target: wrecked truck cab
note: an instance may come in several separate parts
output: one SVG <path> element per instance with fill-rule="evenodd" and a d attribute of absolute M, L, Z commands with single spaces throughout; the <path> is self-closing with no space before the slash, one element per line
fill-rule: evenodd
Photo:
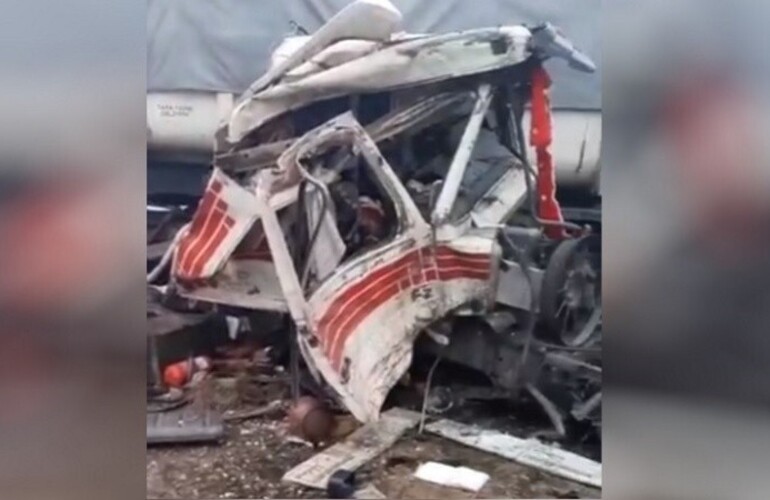
<path fill-rule="evenodd" d="M 183 297 L 247 309 L 287 312 L 296 326 L 298 346 L 310 370 L 360 422 L 376 420 L 387 394 L 410 365 L 415 338 L 429 326 L 453 314 L 482 316 L 499 303 L 533 315 L 543 310 L 539 297 L 547 276 L 547 258 L 542 268 L 504 258 L 499 237 L 514 214 L 528 202 L 530 215 L 545 229 L 529 233 L 556 243 L 568 237 L 555 194 L 554 168 L 550 156 L 549 80 L 540 63 L 545 57 L 562 57 L 582 71 L 591 71 L 591 63 L 551 26 L 480 29 L 446 35 L 391 36 L 395 23 L 368 43 L 345 47 L 335 45 L 358 28 L 348 24 L 352 18 L 382 15 L 396 23 L 384 1 L 372 1 L 352 14 L 340 15 L 280 61 L 242 96 L 229 121 L 219 129 L 213 173 L 192 223 L 179 236 L 172 258 L 172 281 Z M 528 165 L 520 109 L 532 103 L 531 145 L 535 149 L 536 165 Z M 384 98 L 388 107 L 364 118 L 369 98 Z M 436 144 L 428 140 L 435 130 L 441 138 Z"/>
<path fill-rule="evenodd" d="M 227 172 L 217 167 L 188 234 L 181 241 L 174 267 L 176 279 L 186 297 L 252 309 L 287 311 L 297 326 L 299 347 L 310 370 L 332 390 L 340 402 L 360 421 L 376 420 L 386 396 L 410 365 L 414 341 L 422 330 L 454 312 L 481 315 L 490 310 L 497 298 L 501 249 L 497 242 L 498 227 L 523 201 L 527 193 L 524 169 L 510 158 L 501 173 L 478 161 L 476 144 L 485 136 L 495 141 L 483 124 L 488 117 L 493 96 L 490 84 L 480 84 L 474 93 L 440 95 L 389 114 L 364 129 L 349 112 L 277 148 L 271 143 L 255 147 L 246 158 L 237 156 L 241 168 L 251 162 L 251 168 Z M 375 144 L 416 133 L 444 117 L 451 103 L 467 102 L 470 97 L 473 109 L 455 126 L 460 136 L 444 169 L 435 200 L 426 207 L 418 207 L 414 195 Z M 383 232 L 361 223 L 369 232 L 356 240 L 346 235 L 351 228 L 340 224 L 344 208 L 365 206 Z M 350 174 L 356 175 L 354 185 L 368 188 L 353 192 L 353 203 L 333 199 Z M 467 180 L 486 175 L 492 180 L 470 202 Z M 293 229 L 305 226 L 303 236 Z M 468 175 L 474 167 L 481 175 Z M 265 163 L 254 168 L 256 158 Z"/>
<path fill-rule="evenodd" d="M 367 245 L 333 270 L 308 297 L 309 327 L 299 339 L 305 357 L 340 397 L 343 403 L 360 421 L 376 420 L 387 393 L 409 367 L 414 339 L 425 327 L 459 307 L 474 304 L 481 310 L 493 304 L 492 288 L 498 251 L 493 231 L 480 231 L 449 240 L 437 238 L 390 166 L 361 126 L 348 113 L 323 126 L 321 130 L 336 129 L 326 140 L 333 141 L 342 135 L 359 155 L 366 169 L 381 188 L 382 202 L 393 204 L 395 219 L 388 222 L 394 227 L 390 237 Z M 310 252 L 326 252 L 325 248 L 311 246 Z"/>
<path fill-rule="evenodd" d="M 211 181 L 221 198 L 205 213 L 200 209 L 193 227 L 180 245 L 183 255 L 192 242 L 207 238 L 200 233 L 220 207 L 237 205 L 246 198 L 251 209 L 224 213 L 225 238 L 212 244 L 207 255 L 217 255 L 219 259 L 206 261 L 215 276 L 241 241 L 259 221 L 287 307 L 297 327 L 300 349 L 311 370 L 326 382 L 346 408 L 360 421 L 376 420 L 388 392 L 409 367 L 414 340 L 425 327 L 461 307 L 471 307 L 479 314 L 494 304 L 495 280 L 500 253 L 494 229 L 475 229 L 445 237 L 424 219 L 405 187 L 362 126 L 348 112 L 299 138 L 280 156 L 275 167 L 255 173 L 249 189 L 227 179 L 221 171 Z M 365 196 L 382 209 L 382 223 L 390 227 L 375 239 L 364 239 L 354 253 L 347 254 L 337 223 L 329 215 L 333 208 L 327 186 L 320 178 L 335 179 L 327 172 L 332 163 L 320 161 L 333 151 L 343 151 L 347 165 L 360 166 L 373 188 Z M 289 239 L 276 210 L 275 198 L 304 180 L 309 188 L 305 213 L 310 230 L 305 243 Z M 194 281 L 203 277 L 180 273 L 188 267 L 177 265 L 177 278 L 188 287 L 184 294 L 200 299 L 206 295 L 195 292 Z M 306 249 L 301 266 L 294 265 L 297 247 Z M 245 225 L 227 224 L 239 216 Z"/>

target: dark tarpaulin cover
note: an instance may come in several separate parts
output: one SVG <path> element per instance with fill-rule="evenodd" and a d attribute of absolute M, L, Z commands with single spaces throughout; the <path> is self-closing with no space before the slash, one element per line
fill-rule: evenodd
<path fill-rule="evenodd" d="M 291 34 L 292 21 L 312 32 L 352 0 L 150 0 L 148 8 L 148 91 L 188 90 L 217 91 L 240 93 L 262 74 L 272 51 L 285 35 Z M 594 74 L 584 74 L 571 69 L 562 60 L 546 63 L 554 79 L 553 104 L 557 107 L 598 109 L 601 105 L 600 0 L 392 0 L 404 17 L 403 29 L 408 32 L 435 33 L 508 24 L 551 22 L 560 27 L 569 38 L 595 61 L 599 70 Z"/>

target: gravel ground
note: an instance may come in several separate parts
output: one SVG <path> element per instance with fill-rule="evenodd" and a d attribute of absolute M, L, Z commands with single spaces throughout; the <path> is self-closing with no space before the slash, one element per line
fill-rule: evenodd
<path fill-rule="evenodd" d="M 219 445 L 149 447 L 147 454 L 147 496 L 152 499 L 275 498 L 324 498 L 324 492 L 281 482 L 281 478 L 287 470 L 309 458 L 317 452 L 307 445 L 288 438 L 281 414 L 275 416 L 258 418 L 228 425 L 225 438 Z M 357 475 L 361 482 L 371 482 L 389 498 L 599 498 L 602 492 L 518 464 L 508 460 L 429 435 L 419 436 L 413 431 L 408 433 L 390 449 L 360 469 Z M 481 491 L 475 494 L 423 482 L 411 477 L 420 462 L 429 460 L 470 467 L 488 473 L 492 477 Z"/>
<path fill-rule="evenodd" d="M 265 418 L 242 422 L 228 427 L 225 438 L 220 445 L 156 447 L 148 448 L 147 457 L 147 498 L 207 499 L 212 498 L 314 498 L 314 492 L 281 482 L 282 474 L 292 466 L 305 460 L 314 454 L 314 450 L 308 446 L 287 441 L 287 437 L 282 422 Z"/>

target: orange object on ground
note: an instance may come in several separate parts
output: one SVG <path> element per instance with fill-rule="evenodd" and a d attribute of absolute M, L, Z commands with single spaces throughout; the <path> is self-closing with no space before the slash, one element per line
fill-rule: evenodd
<path fill-rule="evenodd" d="M 165 384 L 171 387 L 182 388 L 187 383 L 189 376 L 188 363 L 185 361 L 180 362 L 169 365 L 164 369 L 163 379 Z"/>

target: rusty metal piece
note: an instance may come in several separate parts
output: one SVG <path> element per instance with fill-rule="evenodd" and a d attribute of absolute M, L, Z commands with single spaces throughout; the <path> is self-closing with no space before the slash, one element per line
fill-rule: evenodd
<path fill-rule="evenodd" d="M 301 396 L 288 412 L 287 420 L 290 433 L 311 443 L 315 446 L 328 439 L 334 428 L 335 421 L 327 406 L 322 402 L 314 397 L 306 396 Z"/>

